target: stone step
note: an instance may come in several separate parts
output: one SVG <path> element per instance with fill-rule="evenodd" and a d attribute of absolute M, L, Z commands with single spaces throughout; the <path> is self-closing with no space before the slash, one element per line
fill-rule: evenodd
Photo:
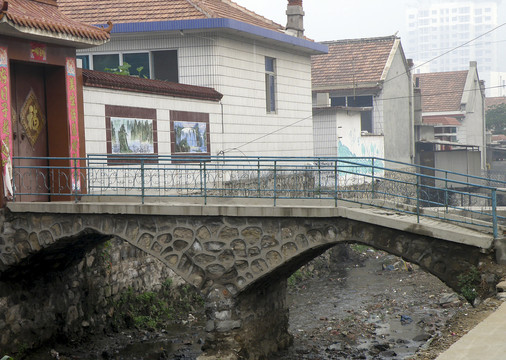
<path fill-rule="evenodd" d="M 497 299 L 501 301 L 505 301 L 506 303 L 506 292 L 499 292 L 496 296 Z"/>
<path fill-rule="evenodd" d="M 496 285 L 497 292 L 506 292 L 506 281 L 503 281 L 499 283 Z"/>

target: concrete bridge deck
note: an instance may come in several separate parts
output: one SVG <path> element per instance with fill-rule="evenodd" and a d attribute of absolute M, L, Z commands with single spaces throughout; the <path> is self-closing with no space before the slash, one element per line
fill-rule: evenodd
<path fill-rule="evenodd" d="M 17 213 L 28 212 L 41 213 L 84 214 L 158 215 L 179 216 L 279 217 L 298 218 L 342 218 L 360 221 L 398 230 L 480 248 L 485 251 L 493 248 L 494 238 L 490 232 L 481 231 L 465 226 L 425 217 L 419 217 L 402 212 L 348 203 L 344 206 L 334 206 L 332 201 L 317 200 L 293 201 L 278 201 L 277 206 L 273 206 L 271 201 L 264 201 L 257 199 L 242 200 L 243 204 L 239 204 L 233 199 L 221 199 L 215 203 L 211 202 L 205 205 L 199 204 L 195 199 L 183 199 L 187 201 L 172 201 L 168 203 L 149 203 L 145 204 L 122 202 L 111 203 L 97 202 L 14 202 L 8 203 L 7 208 L 11 211 Z"/>

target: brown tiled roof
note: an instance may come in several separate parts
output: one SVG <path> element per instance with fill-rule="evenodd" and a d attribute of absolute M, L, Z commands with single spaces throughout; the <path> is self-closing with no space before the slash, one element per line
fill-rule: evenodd
<path fill-rule="evenodd" d="M 492 135 L 492 141 L 506 141 L 506 135 L 500 134 L 496 135 Z"/>
<path fill-rule="evenodd" d="M 468 74 L 468 70 L 464 71 L 442 72 L 422 74 L 418 74 L 414 75 L 415 82 L 418 81 L 418 85 L 421 89 L 422 103 L 422 112 L 461 111 L 461 102 L 466 80 Z"/>
<path fill-rule="evenodd" d="M 46 31 L 54 34 L 70 36 L 78 39 L 98 41 L 107 41 L 110 37 L 108 33 L 102 29 L 81 23 L 66 16 L 59 11 L 58 6 L 55 0 L 10 0 L 4 3 L 4 9 L 0 13 L 0 22 L 6 22 L 18 27 L 42 31 Z"/>
<path fill-rule="evenodd" d="M 227 18 L 236 20 L 276 31 L 283 31 L 283 27 L 229 0 L 57 0 L 64 14 L 77 20 L 90 24 L 104 24 L 108 21 L 115 23 L 126 23 L 183 20 L 214 18 Z"/>
<path fill-rule="evenodd" d="M 424 119 L 422 120 L 424 124 L 433 125 L 438 125 L 443 126 L 448 125 L 459 126 L 461 125 L 459 121 L 455 118 L 454 117 L 434 116 L 427 116 L 422 118 Z"/>
<path fill-rule="evenodd" d="M 506 97 L 487 97 L 485 100 L 487 110 L 491 108 L 492 107 L 502 104 L 506 104 Z"/>
<path fill-rule="evenodd" d="M 177 97 L 188 98 L 212 101 L 219 101 L 223 95 L 215 90 L 211 88 L 188 85 L 165 81 L 140 78 L 131 76 L 119 75 L 103 72 L 83 69 L 83 82 L 84 86 L 104 88 L 127 91 L 163 95 Z"/>
<path fill-rule="evenodd" d="M 358 39 L 324 42 L 323 44 L 328 45 L 329 50 L 328 54 L 312 56 L 312 84 L 314 88 L 321 87 L 330 89 L 333 87 L 346 88 L 351 88 L 365 84 L 376 83 L 380 81 L 394 43 L 397 38 L 394 36 L 386 37 Z"/>

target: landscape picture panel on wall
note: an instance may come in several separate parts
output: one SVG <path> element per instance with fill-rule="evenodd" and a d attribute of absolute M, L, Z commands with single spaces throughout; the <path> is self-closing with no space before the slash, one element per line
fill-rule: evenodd
<path fill-rule="evenodd" d="M 180 158 L 178 161 L 191 161 L 198 157 L 207 157 L 211 154 L 210 143 L 209 114 L 205 113 L 178 111 L 170 111 L 171 123 L 171 148 L 173 156 Z"/>
<path fill-rule="evenodd" d="M 127 118 L 111 117 L 110 121 L 111 125 L 111 136 L 112 154 L 154 154 L 153 127 L 153 120 L 147 119 Z"/>
<path fill-rule="evenodd" d="M 207 123 L 198 122 L 174 121 L 175 143 L 175 153 L 208 153 L 207 146 Z"/>
<path fill-rule="evenodd" d="M 107 150 L 109 157 L 108 164 L 112 165 L 116 163 L 137 162 L 139 157 L 148 157 L 150 162 L 157 162 L 158 148 L 157 133 L 156 110 L 143 108 L 129 107 L 106 105 L 106 116 Z"/>

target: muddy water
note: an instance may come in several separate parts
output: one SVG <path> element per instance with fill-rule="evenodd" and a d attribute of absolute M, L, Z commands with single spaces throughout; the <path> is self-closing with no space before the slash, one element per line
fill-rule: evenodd
<path fill-rule="evenodd" d="M 454 312 L 456 308 L 440 305 L 441 297 L 452 292 L 437 279 L 414 266 L 409 267 L 399 259 L 379 252 L 367 252 L 362 255 L 362 261 L 345 263 L 329 275 L 305 280 L 290 288 L 288 302 L 290 306 L 290 331 L 294 336 L 294 345 L 289 350 L 273 355 L 269 360 L 340 359 L 407 359 L 435 333 Z M 61 359 L 113 359 L 122 360 L 195 359 L 200 353 L 201 342 L 204 337 L 203 319 L 186 326 L 179 326 L 160 333 L 124 333 L 97 338 L 93 343 L 80 346 L 73 344 L 55 346 L 52 350 L 57 352 Z M 47 356 L 49 348 L 28 359 L 51 359 Z"/>

